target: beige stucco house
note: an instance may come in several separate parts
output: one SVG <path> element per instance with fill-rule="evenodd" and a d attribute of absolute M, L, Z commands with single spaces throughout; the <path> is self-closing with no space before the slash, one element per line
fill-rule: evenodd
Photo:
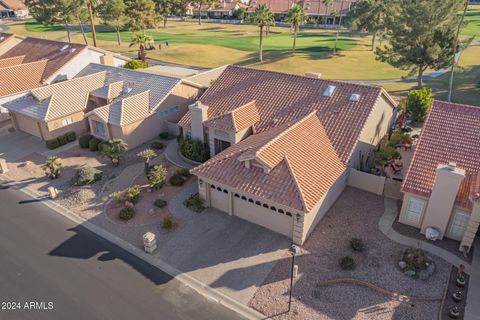
<path fill-rule="evenodd" d="M 209 146 L 212 159 L 191 170 L 198 178 L 199 194 L 208 206 L 260 225 L 289 237 L 297 244 L 303 243 L 346 186 L 350 169 L 358 164 L 360 151 L 365 154 L 379 142 L 391 125 L 395 104 L 385 91 L 379 87 L 357 85 L 344 82 L 320 80 L 315 73 L 299 76 L 232 66 L 228 66 L 213 84 L 189 110 L 179 123 L 184 136 L 200 140 Z"/>
<path fill-rule="evenodd" d="M 460 250 L 469 250 L 477 232 L 480 220 L 480 108 L 472 106 L 456 104 L 439 101 L 434 101 L 423 127 L 419 141 L 402 187 L 404 197 L 399 222 L 419 228 L 422 234 L 428 227 L 432 227 L 439 231 L 441 238 L 446 237 L 460 241 Z"/>
<path fill-rule="evenodd" d="M 86 67 L 73 79 L 32 90 L 25 96 L 9 102 L 4 105 L 9 111 L 15 128 L 46 140 L 55 138 L 69 131 L 74 131 L 78 134 L 89 132 L 101 139 L 106 140 L 117 138 L 124 139 L 131 148 L 157 136 L 161 132 L 177 128 L 176 124 L 167 124 L 179 120 L 187 110 L 187 106 L 193 102 L 204 89 L 192 83 L 184 84 L 181 79 L 98 64 L 91 64 Z"/>

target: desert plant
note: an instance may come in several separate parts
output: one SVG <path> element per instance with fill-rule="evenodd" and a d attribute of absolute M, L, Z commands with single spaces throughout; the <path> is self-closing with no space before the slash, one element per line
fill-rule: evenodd
<path fill-rule="evenodd" d="M 49 178 L 54 179 L 58 178 L 60 175 L 61 168 L 63 167 L 60 158 L 56 157 L 57 156 L 48 157 L 46 163 L 42 168 L 46 174 Z"/>
<path fill-rule="evenodd" d="M 116 202 L 120 203 L 124 201 L 124 193 L 120 191 L 116 192 L 115 191 L 112 195 L 112 197 Z"/>
<path fill-rule="evenodd" d="M 108 144 L 103 147 L 103 150 L 101 150 L 101 154 L 109 158 L 114 166 L 118 165 L 120 161 L 121 155 L 124 152 L 128 149 L 128 145 L 121 139 L 113 139 L 109 140 Z"/>
<path fill-rule="evenodd" d="M 350 245 L 352 249 L 353 250 L 357 252 L 362 252 L 366 249 L 365 244 L 362 239 L 358 238 L 352 238 L 350 241 Z"/>
<path fill-rule="evenodd" d="M 174 226 L 174 223 L 172 217 L 170 215 L 166 215 L 162 220 L 161 227 L 162 225 L 162 228 L 169 230 Z"/>
<path fill-rule="evenodd" d="M 105 146 L 108 146 L 108 142 L 104 141 L 101 141 L 98 145 L 98 150 L 101 154 L 102 150 L 103 150 L 107 147 Z"/>
<path fill-rule="evenodd" d="M 402 132 L 398 130 L 399 131 L 395 131 L 391 134 L 390 139 L 388 143 L 390 146 L 394 147 L 399 144 L 403 143 L 405 141 L 411 142 L 410 134 Z"/>
<path fill-rule="evenodd" d="M 53 139 L 47 140 L 44 142 L 46 143 L 46 147 L 51 150 L 58 148 L 60 146 L 59 142 L 57 138 Z"/>
<path fill-rule="evenodd" d="M 152 167 L 148 174 L 149 184 L 150 187 L 154 189 L 159 189 L 165 184 L 167 177 L 167 170 L 164 166 L 160 165 L 155 165 L 157 166 Z"/>
<path fill-rule="evenodd" d="M 93 136 L 89 134 L 85 134 L 79 137 L 79 144 L 81 148 L 89 148 L 89 142 L 92 138 L 93 140 Z"/>
<path fill-rule="evenodd" d="M 92 138 L 89 142 L 89 150 L 92 151 L 98 151 L 98 147 L 101 141 L 100 139 L 96 138 Z"/>
<path fill-rule="evenodd" d="M 137 156 L 142 158 L 144 161 L 145 168 L 144 169 L 145 173 L 148 174 L 150 167 L 149 163 L 151 162 L 149 161 L 157 156 L 156 152 L 152 149 L 145 149 L 137 154 Z"/>
<path fill-rule="evenodd" d="M 191 176 L 190 170 L 186 168 L 180 168 L 176 170 L 176 174 L 184 177 L 187 178 Z"/>
<path fill-rule="evenodd" d="M 399 157 L 400 155 L 400 153 L 393 147 L 389 145 L 385 145 L 380 148 L 379 155 L 380 159 L 384 161 L 387 161 L 393 158 Z"/>
<path fill-rule="evenodd" d="M 159 135 L 160 138 L 165 140 L 170 138 L 170 136 L 169 132 L 161 132 Z"/>
<path fill-rule="evenodd" d="M 197 194 L 191 195 L 188 199 L 184 201 L 184 205 L 188 208 L 194 211 L 199 213 L 205 209 L 204 204 L 204 202 L 200 197 L 198 193 Z"/>
<path fill-rule="evenodd" d="M 355 261 L 352 257 L 348 256 L 345 256 L 340 259 L 339 264 L 342 270 L 354 270 L 356 266 Z"/>
<path fill-rule="evenodd" d="M 405 270 L 412 270 L 416 272 L 418 272 L 424 270 L 428 267 L 427 262 L 427 257 L 424 251 L 418 248 L 407 248 L 404 253 L 402 259 L 406 264 L 406 266 Z"/>
<path fill-rule="evenodd" d="M 153 149 L 160 150 L 158 149 L 163 149 L 164 146 L 162 142 L 158 141 L 155 141 L 151 143 L 151 148 Z"/>
<path fill-rule="evenodd" d="M 172 176 L 171 176 L 169 180 L 169 181 L 172 186 L 182 186 L 184 184 L 185 180 L 185 178 L 183 176 L 176 174 Z"/>
<path fill-rule="evenodd" d="M 99 170 L 88 165 L 85 165 L 76 171 L 75 175 L 72 179 L 72 184 L 75 186 L 82 186 L 92 184 L 97 181 L 101 180 L 103 172 Z"/>
<path fill-rule="evenodd" d="M 68 132 L 64 135 L 67 137 L 68 142 L 72 142 L 76 140 L 76 132 L 72 131 Z"/>
<path fill-rule="evenodd" d="M 128 207 L 124 207 L 126 208 L 122 208 L 119 213 L 119 218 L 123 221 L 127 221 L 133 218 L 135 214 L 135 212 L 134 208 Z"/>
<path fill-rule="evenodd" d="M 154 205 L 159 208 L 162 208 L 166 206 L 167 205 L 167 201 L 164 200 L 159 198 L 160 199 L 155 200 Z"/>
<path fill-rule="evenodd" d="M 141 193 L 141 186 L 137 185 L 132 186 L 124 190 L 123 194 L 124 200 L 130 202 L 133 204 L 135 204 L 139 202 L 141 198 L 140 191 Z"/>

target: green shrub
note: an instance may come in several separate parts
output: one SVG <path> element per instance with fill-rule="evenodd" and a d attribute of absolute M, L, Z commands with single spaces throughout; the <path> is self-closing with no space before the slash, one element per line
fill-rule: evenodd
<path fill-rule="evenodd" d="M 140 194 L 141 190 L 141 188 L 139 185 L 135 185 L 131 187 L 126 189 L 124 192 L 124 198 L 125 200 L 134 204 L 138 203 L 139 202 L 141 198 Z"/>
<path fill-rule="evenodd" d="M 181 168 L 176 170 L 176 174 L 184 177 L 187 178 L 191 176 L 191 174 L 189 170 L 190 169 L 185 168 Z"/>
<path fill-rule="evenodd" d="M 160 138 L 165 140 L 170 138 L 170 134 L 167 132 L 161 132 L 159 135 Z"/>
<path fill-rule="evenodd" d="M 393 158 L 401 156 L 400 155 L 400 153 L 393 147 L 389 145 L 385 145 L 380 148 L 379 155 L 382 160 L 387 161 Z"/>
<path fill-rule="evenodd" d="M 55 138 L 55 139 L 46 140 L 46 147 L 51 150 L 58 148 L 60 145 L 58 139 Z"/>
<path fill-rule="evenodd" d="M 147 64 L 141 61 L 137 60 L 129 60 L 124 66 L 125 68 L 130 69 L 142 69 L 147 67 Z"/>
<path fill-rule="evenodd" d="M 394 147 L 399 144 L 404 143 L 402 142 L 406 140 L 410 142 L 411 142 L 410 134 L 399 131 L 394 131 L 396 132 L 393 132 L 388 143 L 390 146 Z"/>
<path fill-rule="evenodd" d="M 208 160 L 210 156 L 208 146 L 199 140 L 195 140 L 187 138 L 180 137 L 178 140 L 179 144 L 179 148 L 182 155 L 188 159 L 198 162 L 204 162 Z"/>
<path fill-rule="evenodd" d="M 92 167 L 87 165 L 85 165 L 76 171 L 75 175 L 72 179 L 72 184 L 76 186 L 81 186 L 93 184 L 93 183 L 102 179 L 102 176 L 103 172 Z"/>
<path fill-rule="evenodd" d="M 424 251 L 420 249 L 416 248 L 407 248 L 404 253 L 402 259 L 402 260 L 406 262 L 406 266 L 405 270 L 412 270 L 416 272 L 418 272 L 427 269 L 428 265 L 427 264 L 427 257 Z"/>
<path fill-rule="evenodd" d="M 120 191 L 116 192 L 114 192 L 112 196 L 112 197 L 115 201 L 119 203 L 124 201 L 124 193 Z"/>
<path fill-rule="evenodd" d="M 151 143 L 151 148 L 154 149 L 162 149 L 164 146 L 162 142 L 158 141 L 155 141 Z"/>
<path fill-rule="evenodd" d="M 108 148 L 108 143 L 104 141 L 102 141 L 98 144 L 98 148 L 97 146 L 99 152 L 101 152 L 105 150 L 105 148 Z"/>
<path fill-rule="evenodd" d="M 101 141 L 100 139 L 96 138 L 92 138 L 89 142 L 89 150 L 92 151 L 97 151 L 99 150 L 98 147 Z"/>
<path fill-rule="evenodd" d="M 79 144 L 81 148 L 89 148 L 89 141 L 94 138 L 93 137 L 93 136 L 89 134 L 84 134 L 79 137 Z"/>
<path fill-rule="evenodd" d="M 123 221 L 127 221 L 133 218 L 135 214 L 135 212 L 134 208 L 126 207 L 124 208 L 122 208 L 119 213 L 119 218 Z"/>
<path fill-rule="evenodd" d="M 352 238 L 350 242 L 350 247 L 351 245 L 352 250 L 359 252 L 363 252 L 366 248 L 364 243 L 362 239 L 358 238 Z"/>
<path fill-rule="evenodd" d="M 355 261 L 352 257 L 348 256 L 345 256 L 340 259 L 339 264 L 342 270 L 354 270 L 356 266 Z"/>
<path fill-rule="evenodd" d="M 159 198 L 160 199 L 155 200 L 154 205 L 159 208 L 162 208 L 166 206 L 167 205 L 167 201 L 164 200 Z"/>
<path fill-rule="evenodd" d="M 412 120 L 416 122 L 423 122 L 429 110 L 433 99 L 432 94 L 432 90 L 429 88 L 421 88 L 423 89 L 409 91 L 406 104 L 407 105 L 407 109 L 412 115 Z"/>
<path fill-rule="evenodd" d="M 76 140 L 76 132 L 72 131 L 68 132 L 64 135 L 67 137 L 68 142 L 72 142 Z"/>
<path fill-rule="evenodd" d="M 185 178 L 183 176 L 176 174 L 172 176 L 171 176 L 169 180 L 170 184 L 174 186 L 182 186 L 184 183 L 185 182 Z"/>
<path fill-rule="evenodd" d="M 68 139 L 66 135 L 62 135 L 58 137 L 57 138 L 60 145 L 61 146 L 66 145 L 68 143 Z"/>
<path fill-rule="evenodd" d="M 205 209 L 204 204 L 204 202 L 200 197 L 198 193 L 197 194 L 191 195 L 188 199 L 184 201 L 184 205 L 188 208 L 194 211 L 199 213 Z"/>
<path fill-rule="evenodd" d="M 159 189 L 165 184 L 167 177 L 167 170 L 164 166 L 160 165 L 156 165 L 150 169 L 148 175 L 149 185 L 150 187 L 155 189 Z"/>
<path fill-rule="evenodd" d="M 174 225 L 172 217 L 170 215 L 166 215 L 162 220 L 161 226 L 165 229 L 170 230 Z"/>

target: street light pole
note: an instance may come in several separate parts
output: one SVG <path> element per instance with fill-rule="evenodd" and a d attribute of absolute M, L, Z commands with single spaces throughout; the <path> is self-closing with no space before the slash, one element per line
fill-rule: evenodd
<path fill-rule="evenodd" d="M 294 269 L 295 263 L 295 257 L 297 253 L 297 247 L 294 245 L 293 245 L 289 248 L 289 252 L 292 256 L 291 275 L 290 283 L 289 302 L 288 307 L 288 311 L 289 313 L 291 309 L 291 305 L 293 286 Z"/>

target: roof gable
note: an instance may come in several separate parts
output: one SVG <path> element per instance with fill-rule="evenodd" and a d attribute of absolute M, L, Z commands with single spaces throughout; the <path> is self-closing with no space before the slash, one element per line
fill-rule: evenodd
<path fill-rule="evenodd" d="M 44 71 L 48 62 L 47 59 L 33 62 L 7 66 L 0 69 L 0 96 L 2 96 L 20 92 L 43 85 L 43 77 Z"/>

